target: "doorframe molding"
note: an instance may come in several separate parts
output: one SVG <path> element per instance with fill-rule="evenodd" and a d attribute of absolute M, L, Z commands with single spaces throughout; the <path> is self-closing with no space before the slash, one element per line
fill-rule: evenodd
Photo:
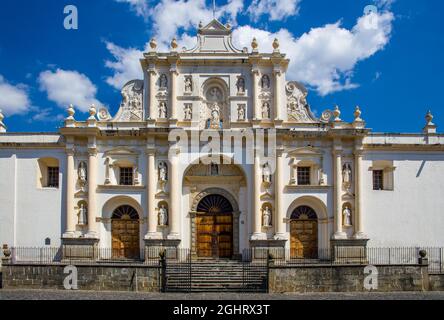
<path fill-rule="evenodd" d="M 209 188 L 204 190 L 194 197 L 189 213 L 191 233 L 190 231 L 191 241 L 191 253 L 193 257 L 197 257 L 197 237 L 196 218 L 197 214 L 198 216 L 197 207 L 200 201 L 206 196 L 214 194 L 219 195 L 225 197 L 229 201 L 232 206 L 233 210 L 232 214 L 233 216 L 233 256 L 239 255 L 239 240 L 240 236 L 239 234 L 240 230 L 239 223 L 241 213 L 237 202 L 234 196 L 229 192 L 221 188 Z"/>

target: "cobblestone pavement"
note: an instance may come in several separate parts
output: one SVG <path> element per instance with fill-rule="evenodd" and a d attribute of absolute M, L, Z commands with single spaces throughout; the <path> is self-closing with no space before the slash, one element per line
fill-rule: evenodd
<path fill-rule="evenodd" d="M 93 291 L 75 291 L 53 290 L 8 290 L 0 289 L 0 300 L 444 300 L 444 292 L 405 292 L 383 293 L 319 293 L 297 294 L 249 294 L 227 293 L 194 293 L 190 294 L 154 293 L 121 292 Z"/>

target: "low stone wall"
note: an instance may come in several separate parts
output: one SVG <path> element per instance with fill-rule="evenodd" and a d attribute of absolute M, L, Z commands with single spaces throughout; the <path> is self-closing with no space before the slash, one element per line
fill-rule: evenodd
<path fill-rule="evenodd" d="M 433 291 L 444 291 L 444 274 L 429 274 L 430 290 Z"/>
<path fill-rule="evenodd" d="M 299 267 L 291 266 L 271 266 L 269 276 L 269 292 L 274 293 L 297 292 L 301 293 L 306 292 L 356 292 L 367 291 L 364 287 L 364 278 L 369 275 L 364 273 L 364 266 L 360 265 L 329 265 L 327 266 L 303 266 Z M 398 265 L 382 265 L 376 266 L 378 271 L 378 289 L 374 291 L 384 292 L 397 291 L 419 291 L 428 290 L 427 266 L 413 265 L 414 266 Z"/>
<path fill-rule="evenodd" d="M 153 266 L 147 266 L 127 265 L 123 266 L 109 265 L 76 265 L 78 279 L 77 284 L 79 290 L 92 290 L 133 291 L 156 292 L 160 292 L 160 272 L 159 267 Z M 2 272 L 3 281 L 2 282 L 3 288 L 47 289 L 64 289 L 63 281 L 69 275 L 64 273 L 65 265 L 46 265 L 24 264 L 16 265 L 4 264 Z"/>

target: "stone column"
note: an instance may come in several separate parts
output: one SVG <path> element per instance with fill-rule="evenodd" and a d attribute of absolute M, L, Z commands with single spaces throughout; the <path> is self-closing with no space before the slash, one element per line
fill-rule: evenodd
<path fill-rule="evenodd" d="M 176 85 L 176 79 L 178 74 L 177 70 L 175 66 L 172 66 L 170 70 L 171 78 L 171 94 L 170 103 L 171 114 L 170 119 L 172 120 L 176 120 L 178 119 L 177 114 L 177 104 Z"/>
<path fill-rule="evenodd" d="M 181 217 L 180 212 L 180 204 L 181 200 L 179 187 L 181 184 L 178 176 L 179 154 L 180 150 L 176 147 L 171 147 L 169 156 L 170 166 L 169 174 L 170 190 L 169 216 L 170 232 L 167 239 L 179 239 L 180 221 Z"/>
<path fill-rule="evenodd" d="M 333 151 L 334 161 L 334 190 L 335 194 L 334 211 L 334 219 L 335 225 L 334 230 L 335 232 L 333 236 L 334 239 L 345 239 L 346 235 L 342 228 L 342 198 L 341 200 L 342 192 L 342 149 L 336 149 Z"/>
<path fill-rule="evenodd" d="M 362 149 L 356 149 L 354 154 L 355 156 L 355 177 L 354 181 L 355 185 L 355 213 L 354 215 L 355 219 L 354 223 L 355 229 L 355 233 L 353 237 L 356 239 L 366 239 L 367 237 L 363 230 L 363 221 L 362 217 L 363 211 L 363 207 L 362 202 L 363 198 L 361 193 L 362 191 L 362 173 L 361 175 L 362 167 Z"/>
<path fill-rule="evenodd" d="M 156 182 L 155 159 L 155 149 L 148 149 L 146 153 L 148 157 L 147 170 L 146 178 L 147 196 L 147 209 L 148 227 L 148 231 L 144 239 L 161 239 L 161 234 L 157 231 L 158 219 L 156 211 L 155 195 L 156 189 Z"/>
<path fill-rule="evenodd" d="M 253 79 L 252 94 L 253 114 L 253 118 L 254 120 L 259 119 L 261 119 L 261 113 L 259 109 L 258 100 L 258 86 L 259 76 L 259 72 L 256 68 L 252 70 Z"/>
<path fill-rule="evenodd" d="M 73 149 L 66 150 L 67 156 L 67 165 L 66 182 L 67 180 L 66 187 L 66 232 L 63 237 L 70 237 L 74 236 L 75 232 L 75 227 L 76 223 L 75 220 L 74 203 L 75 185 L 74 151 Z"/>
<path fill-rule="evenodd" d="M 260 196 L 261 190 L 262 176 L 260 164 L 260 157 L 258 151 L 256 150 L 254 158 L 253 177 L 253 201 L 252 206 L 253 210 L 252 215 L 253 228 L 253 232 L 251 240 L 261 240 L 265 239 L 265 235 L 262 231 L 262 222 L 261 205 Z"/>
<path fill-rule="evenodd" d="M 97 214 L 96 209 L 97 204 L 96 203 L 97 181 L 97 150 L 94 148 L 89 148 L 88 153 L 89 153 L 88 170 L 88 210 L 87 215 L 88 225 L 88 229 L 87 238 L 98 238 L 98 234 L 97 230 L 96 219 Z"/>
<path fill-rule="evenodd" d="M 276 216 L 275 223 L 275 232 L 276 230 L 275 239 L 278 240 L 287 239 L 286 229 L 286 225 L 284 221 L 285 217 L 285 210 L 282 198 L 283 190 L 284 192 L 283 173 L 283 158 L 282 156 L 283 150 L 277 150 L 276 166 L 275 179 L 275 212 Z"/>
<path fill-rule="evenodd" d="M 156 80 L 156 72 L 154 68 L 155 67 L 153 67 L 148 70 L 149 76 L 149 118 L 154 121 L 157 117 L 157 109 L 155 105 L 155 94 L 156 86 L 155 87 Z"/>
<path fill-rule="evenodd" d="M 280 86 L 281 72 L 277 70 L 275 71 L 274 72 L 274 104 L 275 116 L 275 120 L 281 120 L 280 95 Z"/>

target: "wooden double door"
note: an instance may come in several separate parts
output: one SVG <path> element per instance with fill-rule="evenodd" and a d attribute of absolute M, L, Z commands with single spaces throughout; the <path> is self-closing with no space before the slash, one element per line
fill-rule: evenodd
<path fill-rule="evenodd" d="M 196 217 L 197 239 L 197 256 L 204 258 L 231 258 L 233 254 L 233 217 L 232 213 L 219 213 L 215 214 L 198 214 Z"/>
<path fill-rule="evenodd" d="M 305 206 L 301 206 L 296 209 L 291 216 L 290 227 L 290 240 L 291 258 L 295 258 L 316 259 L 318 256 L 318 222 L 316 214 L 312 208 Z"/>
<path fill-rule="evenodd" d="M 111 221 L 112 239 L 112 259 L 140 259 L 140 241 L 139 232 L 140 225 L 137 212 L 131 206 L 120 206 L 114 213 Z"/>

